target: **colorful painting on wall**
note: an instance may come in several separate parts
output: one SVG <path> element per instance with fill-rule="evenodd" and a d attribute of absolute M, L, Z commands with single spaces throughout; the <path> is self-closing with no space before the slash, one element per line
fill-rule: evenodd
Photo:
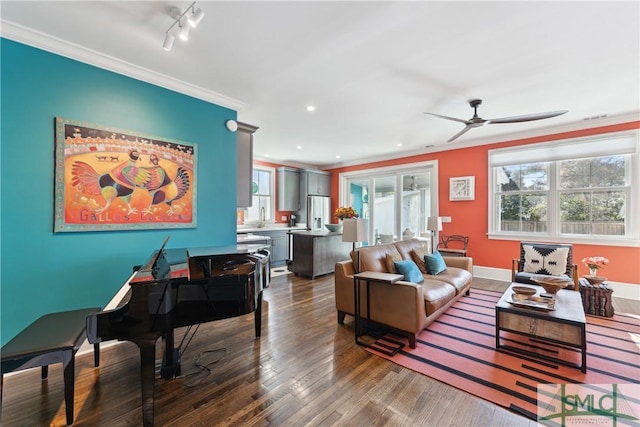
<path fill-rule="evenodd" d="M 54 232 L 129 230 L 168 228 L 193 228 L 197 226 L 196 215 L 196 179 L 197 145 L 184 142 L 155 137 L 56 117 L 55 186 L 55 209 Z"/>

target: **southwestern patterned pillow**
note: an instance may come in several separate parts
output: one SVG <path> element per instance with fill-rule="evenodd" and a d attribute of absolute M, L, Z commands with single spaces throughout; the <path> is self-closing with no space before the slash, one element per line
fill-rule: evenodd
<path fill-rule="evenodd" d="M 560 276 L 566 273 L 569 247 L 558 247 L 530 245 L 522 245 L 524 256 L 524 271 L 529 273 Z"/>

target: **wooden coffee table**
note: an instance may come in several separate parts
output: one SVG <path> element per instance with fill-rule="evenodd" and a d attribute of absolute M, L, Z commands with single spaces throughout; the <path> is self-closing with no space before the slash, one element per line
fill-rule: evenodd
<path fill-rule="evenodd" d="M 512 292 L 512 286 L 522 285 L 513 282 L 497 303 L 495 308 L 496 318 L 496 350 L 513 352 L 558 363 L 579 368 L 585 373 L 587 368 L 586 357 L 586 320 L 580 292 L 564 289 L 559 291 L 556 295 L 555 310 L 545 310 L 530 308 L 518 307 L 510 303 Z M 581 365 L 564 360 L 536 353 L 501 343 L 500 331 L 505 331 L 537 339 L 541 341 L 581 349 Z M 537 289 L 537 295 L 544 292 L 543 287 L 532 285 L 525 285 Z"/>

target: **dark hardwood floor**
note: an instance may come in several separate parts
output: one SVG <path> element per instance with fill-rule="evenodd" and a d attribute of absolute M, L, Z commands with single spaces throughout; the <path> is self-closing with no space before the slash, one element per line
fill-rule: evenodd
<path fill-rule="evenodd" d="M 157 380 L 155 390 L 155 426 L 372 426 L 536 426 L 534 422 L 471 395 L 370 354 L 354 344 L 352 317 L 348 317 L 344 325 L 337 324 L 332 275 L 309 280 L 289 274 L 275 277 L 264 295 L 262 338 L 254 339 L 253 315 L 203 324 L 183 356 L 181 377 L 169 381 Z M 101 366 L 95 369 L 91 352 L 76 357 L 75 426 L 137 426 L 142 425 L 138 349 L 133 343 L 123 342 L 115 345 L 103 345 Z M 48 381 L 40 381 L 40 369 L 31 369 L 5 378 L 2 417 L 3 426 L 65 426 L 65 416 L 61 365 L 50 366 Z M 505 289 L 508 283 L 475 278 L 473 286 L 498 290 Z M 615 299 L 616 310 L 637 313 L 636 303 Z M 179 330 L 177 343 L 185 330 Z"/>

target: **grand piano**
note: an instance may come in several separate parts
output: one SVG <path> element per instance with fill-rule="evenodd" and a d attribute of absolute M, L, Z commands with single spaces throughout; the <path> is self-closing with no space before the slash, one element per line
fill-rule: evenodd
<path fill-rule="evenodd" d="M 153 253 L 144 265 L 137 269 L 127 282 L 130 289 L 122 302 L 114 309 L 97 312 L 87 318 L 87 331 L 88 341 L 93 344 L 109 340 L 127 340 L 136 343 L 139 348 L 143 419 L 144 427 L 153 426 L 156 342 L 159 338 L 163 338 L 164 346 L 160 375 L 162 379 L 170 379 L 180 375 L 181 348 L 176 348 L 174 342 L 174 329 L 206 322 L 254 313 L 256 339 L 261 335 L 261 307 L 263 289 L 268 286 L 269 274 L 269 253 L 263 245 L 238 245 L 224 247 L 165 249 L 168 237 L 161 248 Z"/>

